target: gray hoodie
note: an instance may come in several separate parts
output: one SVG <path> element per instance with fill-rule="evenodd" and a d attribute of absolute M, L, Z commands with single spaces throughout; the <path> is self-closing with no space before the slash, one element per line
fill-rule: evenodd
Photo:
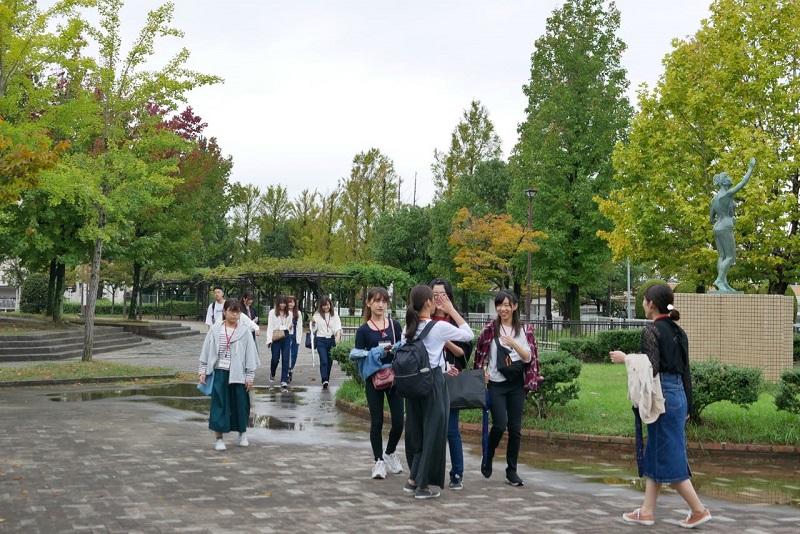
<path fill-rule="evenodd" d="M 249 328 L 244 327 L 241 321 L 236 329 L 230 342 L 231 358 L 231 364 L 229 378 L 229 383 L 238 383 L 242 384 L 253 381 L 256 369 L 259 364 L 259 359 L 256 345 Z M 199 374 L 208 374 L 208 370 L 213 370 L 218 358 L 220 341 L 223 337 L 222 329 L 225 323 L 216 323 L 208 330 L 200 355 Z"/>

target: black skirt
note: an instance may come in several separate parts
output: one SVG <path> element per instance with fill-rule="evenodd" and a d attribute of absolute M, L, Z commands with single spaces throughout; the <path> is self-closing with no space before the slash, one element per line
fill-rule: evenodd
<path fill-rule="evenodd" d="M 411 470 L 410 477 L 418 487 L 423 488 L 431 484 L 443 488 L 445 479 L 447 435 L 449 408 L 449 399 L 441 367 L 437 367 L 433 372 L 433 387 L 429 396 L 419 399 L 406 399 L 406 409 L 407 415 L 405 437 L 406 457 Z"/>

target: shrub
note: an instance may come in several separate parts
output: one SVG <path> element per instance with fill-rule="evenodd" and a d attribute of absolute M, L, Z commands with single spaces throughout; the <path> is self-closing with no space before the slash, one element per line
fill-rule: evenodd
<path fill-rule="evenodd" d="M 673 293 L 678 293 L 691 294 L 696 293 L 697 288 L 697 284 L 691 281 L 684 281 L 677 284 L 673 289 Z"/>
<path fill-rule="evenodd" d="M 349 357 L 350 352 L 354 346 L 354 341 L 350 340 L 338 342 L 331 352 L 331 357 L 338 362 L 341 370 L 348 376 L 352 378 L 361 385 L 363 385 L 363 380 L 357 367 Z"/>
<path fill-rule="evenodd" d="M 585 357 L 584 348 L 589 338 L 583 337 L 562 338 L 559 342 L 559 350 L 568 353 L 572 356 L 582 361 L 583 361 Z"/>
<path fill-rule="evenodd" d="M 635 304 L 635 308 L 636 318 L 640 319 L 644 319 L 645 315 L 642 303 L 645 293 L 649 287 L 659 284 L 666 284 L 666 282 L 662 280 L 656 279 L 652 279 L 647 281 L 640 285 L 636 293 Z"/>
<path fill-rule="evenodd" d="M 540 371 L 544 379 L 537 390 L 529 396 L 537 410 L 538 417 L 546 417 L 548 409 L 557 405 L 564 405 L 578 397 L 579 389 L 578 378 L 580 374 L 582 365 L 580 360 L 563 351 L 540 353 Z"/>
<path fill-rule="evenodd" d="M 781 379 L 775 399 L 775 404 L 778 410 L 781 410 L 796 414 L 800 414 L 800 367 L 786 371 L 782 374 Z"/>
<path fill-rule="evenodd" d="M 23 282 L 20 300 L 20 311 L 26 313 L 41 313 L 45 311 L 47 307 L 49 276 L 39 273 L 31 273 Z"/>
<path fill-rule="evenodd" d="M 720 401 L 729 401 L 745 408 L 757 401 L 762 381 L 762 373 L 760 369 L 733 366 L 714 361 L 698 362 L 691 365 L 693 393 L 693 410 L 691 414 L 693 420 L 698 421 L 703 410 L 711 404 Z"/>

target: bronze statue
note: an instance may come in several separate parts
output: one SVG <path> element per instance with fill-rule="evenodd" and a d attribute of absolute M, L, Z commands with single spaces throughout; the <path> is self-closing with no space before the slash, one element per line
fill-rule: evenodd
<path fill-rule="evenodd" d="M 724 293 L 736 293 L 737 291 L 730 287 L 727 280 L 727 273 L 736 260 L 736 249 L 734 235 L 734 212 L 735 204 L 734 195 L 745 186 L 752 174 L 756 162 L 755 158 L 750 158 L 748 169 L 742 180 L 736 185 L 731 187 L 732 181 L 729 175 L 725 172 L 717 174 L 713 179 L 714 183 L 719 189 L 712 200 L 710 210 L 710 219 L 713 226 L 716 246 L 719 256 L 717 262 L 718 275 L 713 285 L 717 287 L 718 291 Z"/>

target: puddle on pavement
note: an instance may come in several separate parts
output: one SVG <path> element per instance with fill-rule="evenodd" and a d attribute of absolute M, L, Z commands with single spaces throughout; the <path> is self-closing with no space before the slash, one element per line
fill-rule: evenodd
<path fill-rule="evenodd" d="M 249 421 L 254 437 L 261 436 L 267 441 L 318 444 L 324 442 L 363 446 L 352 438 L 352 432 L 368 432 L 368 422 L 341 412 L 334 407 L 335 390 L 297 387 L 283 393 L 278 387 L 255 388 L 255 413 Z M 691 459 L 693 483 L 701 494 L 733 502 L 752 504 L 779 504 L 800 507 L 800 460 L 767 464 L 767 459 L 751 463 L 729 459 L 696 459 Z M 635 465 L 632 454 L 596 451 L 590 453 L 538 446 L 536 452 L 529 449 L 533 446 L 524 444 L 519 461 L 534 468 L 572 473 L 584 481 L 644 491 L 644 482 L 636 476 Z M 75 402 L 115 399 L 133 402 L 154 402 L 167 407 L 195 413 L 187 420 L 206 424 L 210 401 L 196 389 L 195 384 L 177 384 L 111 389 L 85 389 L 48 395 L 51 401 Z M 480 453 L 480 445 L 472 447 L 472 453 Z"/>
<path fill-rule="evenodd" d="M 692 483 L 701 495 L 744 504 L 776 504 L 800 507 L 800 461 L 784 460 L 767 464 L 769 460 L 747 461 L 732 459 L 689 459 L 693 474 Z M 616 453 L 602 454 L 589 454 L 573 451 L 566 455 L 565 449 L 543 448 L 535 452 L 525 451 L 524 443 L 519 461 L 531 467 L 572 473 L 585 481 L 644 491 L 644 480 L 637 476 L 633 455 Z M 670 488 L 664 487 L 664 491 L 671 492 Z"/>

